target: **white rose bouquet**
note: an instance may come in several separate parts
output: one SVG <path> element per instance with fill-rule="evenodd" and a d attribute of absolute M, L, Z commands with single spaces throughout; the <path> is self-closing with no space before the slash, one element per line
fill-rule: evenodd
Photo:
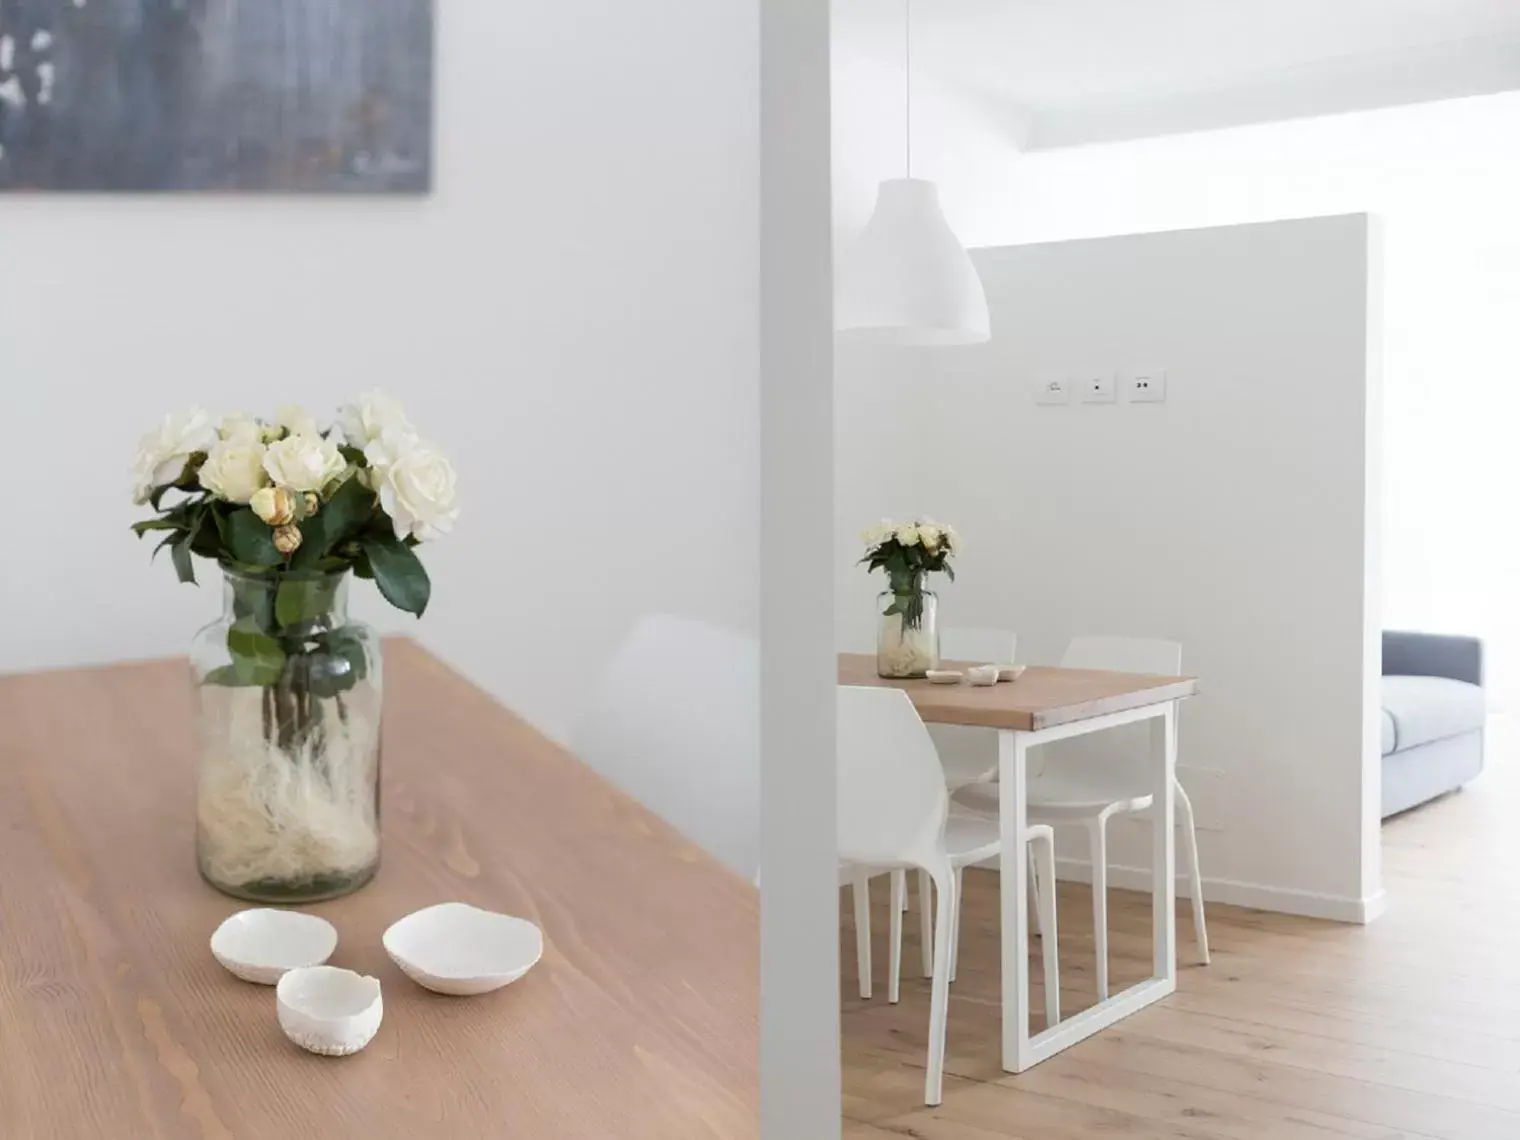
<path fill-rule="evenodd" d="M 340 410 L 337 424 L 324 430 L 302 407 L 286 406 L 269 421 L 239 414 L 216 421 L 200 409 L 170 416 L 140 441 L 133 499 L 155 513 L 133 527 L 139 536 L 159 531 L 181 581 L 195 583 L 195 556 L 217 561 L 227 581 L 223 618 L 202 630 L 191 645 L 203 743 L 197 810 L 197 852 L 202 874 L 214 885 L 241 898 L 288 903 L 332 897 L 360 887 L 376 871 L 379 855 L 378 801 L 381 652 L 375 632 L 345 614 L 348 574 L 373 581 L 390 604 L 421 617 L 432 588 L 415 548 L 449 531 L 458 514 L 455 470 L 437 448 L 421 439 L 395 399 L 372 392 Z"/>
<path fill-rule="evenodd" d="M 862 533 L 862 539 L 867 548 L 861 562 L 871 571 L 882 569 L 887 573 L 892 600 L 882 616 L 901 615 L 903 627 L 911 630 L 919 627 L 923 615 L 926 574 L 942 572 L 953 582 L 954 572 L 949 560 L 960 551 L 961 540 L 953 527 L 924 519 L 902 524 L 886 520 Z"/>
<path fill-rule="evenodd" d="M 166 532 L 154 553 L 167 547 L 181 582 L 195 582 L 194 554 L 246 575 L 273 577 L 286 573 L 329 574 L 351 569 L 358 578 L 373 579 L 383 596 L 398 608 L 421 617 L 429 600 L 431 583 L 413 548 L 449 531 L 458 514 L 455 471 L 439 450 L 418 435 L 398 402 L 382 393 L 368 393 L 340 410 L 337 425 L 324 431 L 300 406 L 284 406 L 270 422 L 235 413 L 217 423 L 201 408 L 170 416 L 140 440 L 134 471 L 134 503 L 151 506 L 156 516 L 133 525 L 135 533 Z M 288 612 L 299 604 L 293 587 Z M 274 637 L 277 628 L 259 631 Z"/>

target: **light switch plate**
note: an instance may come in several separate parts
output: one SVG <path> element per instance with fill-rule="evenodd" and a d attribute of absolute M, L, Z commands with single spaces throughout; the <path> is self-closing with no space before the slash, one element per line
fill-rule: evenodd
<path fill-rule="evenodd" d="M 1096 373 L 1083 374 L 1075 380 L 1083 402 L 1090 403 L 1112 403 L 1116 401 L 1116 387 L 1115 376 L 1112 372 Z"/>
<path fill-rule="evenodd" d="M 1067 405 L 1071 404 L 1072 386 L 1070 379 L 1063 375 L 1051 375 L 1040 379 L 1036 391 L 1036 402 L 1041 405 Z"/>
<path fill-rule="evenodd" d="M 1126 378 L 1125 384 L 1127 400 L 1132 403 L 1149 402 L 1162 402 L 1166 401 L 1167 375 L 1166 369 L 1150 369 L 1131 372 Z"/>

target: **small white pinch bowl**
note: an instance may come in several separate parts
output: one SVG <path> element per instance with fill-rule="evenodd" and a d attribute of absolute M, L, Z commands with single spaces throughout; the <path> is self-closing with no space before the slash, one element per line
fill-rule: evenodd
<path fill-rule="evenodd" d="M 493 991 L 522 977 L 539 961 L 543 951 L 543 935 L 538 926 L 528 920 L 485 910 L 460 902 L 446 902 L 415 911 L 392 924 L 383 935 L 383 946 L 396 965 L 418 984 L 437 993 L 453 995 L 475 995 Z"/>
<path fill-rule="evenodd" d="M 211 936 L 210 948 L 217 961 L 237 977 L 256 984 L 273 985 L 290 969 L 323 964 L 330 958 L 338 942 L 338 933 L 328 921 L 314 915 L 294 911 L 259 908 L 234 913 L 222 923 Z"/>
<path fill-rule="evenodd" d="M 995 685 L 998 681 L 1001 669 L 996 665 L 983 665 L 968 669 L 965 674 L 970 684 L 977 686 L 986 686 Z"/>
<path fill-rule="evenodd" d="M 926 677 L 931 683 L 944 685 L 957 684 L 962 680 L 962 672 L 955 670 L 927 670 Z"/>
<path fill-rule="evenodd" d="M 1010 682 L 1017 681 L 1023 674 L 1028 666 L 1022 665 L 1004 665 L 999 668 L 998 675 L 999 682 Z"/>
<path fill-rule="evenodd" d="M 282 976 L 276 988 L 278 1022 L 288 1039 L 312 1053 L 331 1056 L 346 1056 L 362 1050 L 374 1037 L 382 1021 L 383 1007 L 380 985 L 377 979 L 337 967 L 321 965 L 294 969 Z"/>

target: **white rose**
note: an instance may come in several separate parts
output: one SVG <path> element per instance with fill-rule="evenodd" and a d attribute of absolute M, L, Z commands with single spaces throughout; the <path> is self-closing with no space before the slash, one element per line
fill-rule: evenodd
<path fill-rule="evenodd" d="M 256 434 L 250 439 L 224 440 L 213 446 L 199 472 L 200 485 L 215 495 L 234 503 L 247 503 L 257 491 L 269 483 L 269 478 L 263 465 L 267 450 Z"/>
<path fill-rule="evenodd" d="M 951 526 L 947 525 L 942 528 L 942 538 L 947 548 L 953 553 L 958 553 L 961 549 L 961 539 L 957 531 Z"/>
<path fill-rule="evenodd" d="M 186 412 L 167 415 L 158 428 L 141 436 L 133 467 L 134 504 L 147 503 L 154 490 L 175 483 L 182 476 L 186 463 L 194 453 L 209 451 L 218 441 L 217 431 L 206 411 L 197 407 Z"/>
<path fill-rule="evenodd" d="M 297 492 L 319 492 L 344 472 L 346 465 L 336 442 L 315 434 L 303 433 L 290 435 L 269 445 L 263 459 L 264 468 L 275 484 Z"/>
<path fill-rule="evenodd" d="M 411 434 L 414 430 L 399 401 L 383 392 L 373 391 L 361 395 L 353 403 L 340 408 L 338 424 L 347 443 L 351 446 L 362 449 L 381 437 L 387 429 Z"/>
<path fill-rule="evenodd" d="M 230 443 L 248 443 L 262 441 L 262 427 L 256 419 L 244 413 L 234 413 L 223 418 L 219 427 L 219 435 L 222 441 Z"/>
<path fill-rule="evenodd" d="M 932 524 L 920 523 L 918 529 L 920 540 L 925 548 L 932 553 L 938 549 L 942 538 L 942 532 L 940 528 Z"/>
<path fill-rule="evenodd" d="M 391 427 L 366 447 L 365 454 L 382 507 L 391 518 L 397 538 L 415 537 L 425 541 L 449 531 L 458 514 L 455 471 L 447 459 L 431 445 L 406 432 Z"/>
<path fill-rule="evenodd" d="M 904 546 L 912 546 L 918 544 L 920 540 L 919 528 L 915 525 L 909 524 L 897 528 L 895 535 L 897 542 Z"/>
<path fill-rule="evenodd" d="M 314 418 L 301 405 L 289 404 L 277 409 L 275 424 L 287 430 L 290 435 L 317 436 L 321 434 Z"/>

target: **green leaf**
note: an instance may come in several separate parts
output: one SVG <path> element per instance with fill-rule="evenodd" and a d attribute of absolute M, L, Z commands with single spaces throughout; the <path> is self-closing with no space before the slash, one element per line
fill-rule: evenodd
<path fill-rule="evenodd" d="M 323 613 L 330 609 L 332 604 L 332 588 L 321 579 L 296 576 L 283 578 L 277 586 L 275 604 L 275 620 L 283 628 L 312 622 Z"/>
<path fill-rule="evenodd" d="M 203 684 L 226 686 L 237 686 L 243 684 L 238 675 L 234 665 L 224 665 L 211 670 L 203 680 Z"/>
<path fill-rule="evenodd" d="M 187 536 L 176 542 L 170 548 L 172 561 L 180 582 L 186 584 L 196 584 L 194 569 L 190 546 L 191 536 Z"/>
<path fill-rule="evenodd" d="M 955 579 L 955 573 L 953 568 L 947 561 L 941 568 L 949 580 L 953 582 Z"/>
<path fill-rule="evenodd" d="M 323 504 L 317 514 L 300 523 L 303 540 L 292 559 L 292 567 L 300 569 L 313 567 L 335 547 L 357 532 L 373 511 L 377 496 L 351 477 L 341 485 L 330 500 Z"/>
<path fill-rule="evenodd" d="M 424 568 L 413 551 L 392 534 L 382 537 L 366 536 L 363 541 L 363 547 L 381 595 L 395 607 L 420 617 L 424 613 L 430 597 L 430 582 Z"/>
<path fill-rule="evenodd" d="M 273 544 L 273 531 L 249 508 L 243 508 L 233 512 L 228 518 L 226 525 L 228 547 L 234 559 L 238 562 L 263 568 L 279 565 L 285 560 Z"/>
<path fill-rule="evenodd" d="M 147 532 L 160 530 L 183 529 L 183 525 L 178 519 L 169 517 L 160 517 L 152 519 L 141 521 L 132 525 L 131 530 L 140 538 Z"/>
<path fill-rule="evenodd" d="M 256 620 L 250 616 L 238 620 L 229 630 L 227 641 L 233 660 L 233 667 L 240 684 L 267 686 L 278 682 L 284 670 L 285 655 L 277 641 L 260 630 Z"/>

